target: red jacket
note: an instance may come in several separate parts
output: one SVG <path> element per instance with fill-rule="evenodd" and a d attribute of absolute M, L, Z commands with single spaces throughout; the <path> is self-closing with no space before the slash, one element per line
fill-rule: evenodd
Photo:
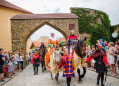
<path fill-rule="evenodd" d="M 108 65 L 108 62 L 106 56 L 107 55 L 103 55 L 103 61 L 105 65 Z M 88 57 L 86 60 L 86 62 L 90 62 L 93 58 L 94 57 Z"/>
<path fill-rule="evenodd" d="M 33 55 L 32 60 L 32 65 L 34 60 L 34 59 L 39 58 L 40 61 L 40 56 L 38 55 Z"/>
<path fill-rule="evenodd" d="M 68 38 L 68 40 L 71 39 L 75 39 L 79 37 L 76 35 L 72 36 L 71 34 Z"/>

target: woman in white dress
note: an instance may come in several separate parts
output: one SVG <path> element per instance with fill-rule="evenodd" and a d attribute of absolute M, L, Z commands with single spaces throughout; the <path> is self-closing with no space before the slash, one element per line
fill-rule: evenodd
<path fill-rule="evenodd" d="M 115 57 L 113 56 L 114 52 L 114 46 L 113 48 L 114 44 L 113 42 L 109 42 L 108 46 L 109 48 L 108 52 L 107 53 L 108 60 L 111 68 L 112 70 L 112 76 L 115 76 L 116 74 L 115 61 Z"/>

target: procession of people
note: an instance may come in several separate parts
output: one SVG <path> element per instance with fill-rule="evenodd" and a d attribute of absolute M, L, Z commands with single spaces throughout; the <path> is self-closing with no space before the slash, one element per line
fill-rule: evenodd
<path fill-rule="evenodd" d="M 71 82 L 71 78 L 75 76 L 76 70 L 77 70 L 78 75 L 80 72 L 81 71 L 77 68 L 83 67 L 95 69 L 98 74 L 97 77 L 97 84 L 98 86 L 101 78 L 101 86 L 105 86 L 104 83 L 104 75 L 107 74 L 107 70 L 111 71 L 112 75 L 112 76 L 116 76 L 116 67 L 117 65 L 119 69 L 119 42 L 116 42 L 116 43 L 114 48 L 114 43 L 112 42 L 107 43 L 106 41 L 104 42 L 103 43 L 103 39 L 97 40 L 97 44 L 91 47 L 91 46 L 86 44 L 85 48 L 80 49 L 80 51 L 78 52 L 77 51 L 76 45 L 81 44 L 81 47 L 83 42 L 85 45 L 85 40 L 79 39 L 77 35 L 76 36 L 73 30 L 71 30 L 70 35 L 67 39 L 65 48 L 63 50 L 62 47 L 62 43 L 64 43 L 62 40 L 61 42 L 57 40 L 54 33 L 51 33 L 51 35 L 48 40 L 48 47 L 45 46 L 43 42 L 42 42 L 40 47 L 39 48 L 39 50 L 37 50 L 33 53 L 33 55 L 26 53 L 26 65 L 29 65 L 29 62 L 30 60 L 33 65 L 33 69 L 34 71 L 33 75 L 38 75 L 38 68 L 40 64 L 40 63 L 44 62 L 42 66 L 45 66 L 45 71 L 47 66 L 51 73 L 54 73 L 52 69 L 53 66 L 51 65 L 50 61 L 52 61 L 57 62 L 55 68 L 55 73 L 59 72 L 61 69 L 63 72 L 63 77 L 66 77 L 67 86 L 71 86 L 70 84 Z M 11 78 L 11 76 L 17 71 L 15 70 L 23 71 L 23 61 L 24 57 L 23 54 L 17 51 L 12 54 L 8 54 L 8 52 L 3 54 L 3 50 L 4 49 L 0 48 L 0 82 L 1 82 L 5 81 L 2 79 L 4 74 L 3 73 Z M 74 54 L 75 54 L 80 57 L 80 60 L 80 61 L 84 61 L 82 62 L 77 62 L 81 64 L 77 66 L 77 64 L 75 60 L 76 59 Z M 45 55 L 42 55 L 41 51 L 38 51 L 41 49 L 45 48 Z M 83 75 L 79 75 L 79 81 L 81 81 L 81 78 L 83 78 L 85 74 Z M 60 53 L 61 55 L 57 54 L 59 49 L 60 49 Z M 59 55 L 60 58 L 55 58 L 57 55 Z M 81 60 L 81 59 L 85 57 L 85 61 Z M 81 55 L 78 55 L 77 53 L 81 53 Z M 51 58 L 52 55 L 53 61 Z M 83 71 L 86 73 L 86 70 Z M 62 51 L 63 54 L 61 54 Z M 5 68 L 5 72 L 4 70 Z M 82 56 L 84 57 L 81 57 Z"/>
<path fill-rule="evenodd" d="M 118 59 L 118 55 L 119 49 L 117 48 L 118 44 L 117 46 L 118 43 L 115 44 L 117 45 L 115 50 L 115 51 L 111 49 L 114 44 L 112 43 L 114 42 L 111 42 L 107 43 L 106 40 L 104 44 L 103 39 L 98 40 L 100 41 L 97 40 L 97 44 L 95 45 L 91 48 L 89 44 L 88 46 L 87 44 L 86 51 L 86 57 L 87 57 L 85 61 L 86 67 L 90 67 L 96 69 L 97 74 L 98 72 L 97 79 L 97 85 L 99 85 L 100 78 L 101 80 L 101 86 L 105 86 L 104 83 L 104 74 L 107 73 L 107 70 L 112 70 L 112 76 L 115 76 L 116 74 L 114 68 L 115 70 L 114 66 L 115 68 L 115 63 L 113 62 L 113 64 L 111 63 L 112 61 L 116 61 L 117 63 L 118 64 L 119 64 L 118 61 L 119 57 Z M 75 64 L 73 55 L 75 51 L 75 46 L 80 39 L 79 39 L 77 35 L 75 35 L 74 31 L 71 31 L 70 35 L 67 39 L 66 45 L 67 43 L 67 45 L 64 50 L 64 54 L 61 58 L 59 63 L 58 64 L 58 68 L 59 70 L 62 66 L 64 67 L 63 70 L 63 77 L 66 77 L 67 86 L 70 86 L 71 78 L 72 77 L 76 76 L 75 75 L 74 71 L 77 69 Z M 55 44 L 56 45 L 61 45 L 59 44 L 64 42 L 60 42 L 55 38 L 55 34 L 53 33 L 51 33 L 51 37 L 49 37 L 48 42 L 48 46 L 49 46 L 47 50 L 48 50 L 45 56 L 45 66 L 50 70 L 51 68 L 49 64 L 50 57 L 53 53 Z M 108 54 L 112 55 L 114 58 L 116 55 L 116 59 L 113 58 L 108 55 Z M 89 50 L 90 47 L 91 49 Z M 117 59 L 117 61 L 115 60 Z"/>

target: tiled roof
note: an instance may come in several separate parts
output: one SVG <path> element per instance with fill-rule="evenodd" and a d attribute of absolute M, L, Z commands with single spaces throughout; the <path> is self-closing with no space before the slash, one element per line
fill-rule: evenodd
<path fill-rule="evenodd" d="M 9 2 L 4 0 L 0 0 L 0 6 L 6 7 L 9 8 L 20 11 L 31 14 L 33 14 L 33 13 L 19 7 Z"/>
<path fill-rule="evenodd" d="M 20 14 L 16 15 L 10 19 L 68 19 L 66 18 L 71 19 L 75 19 L 80 18 L 78 16 L 72 13 L 56 13 L 52 14 Z"/>
<path fill-rule="evenodd" d="M 32 42 L 30 49 L 34 48 L 33 47 L 33 46 L 38 47 L 36 46 L 40 47 L 41 46 L 41 42 Z M 48 43 L 47 42 L 43 44 L 46 45 L 44 46 L 48 47 Z"/>

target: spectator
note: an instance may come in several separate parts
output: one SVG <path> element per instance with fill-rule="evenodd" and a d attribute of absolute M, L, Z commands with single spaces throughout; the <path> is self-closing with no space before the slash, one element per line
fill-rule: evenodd
<path fill-rule="evenodd" d="M 17 65 L 18 68 L 21 73 L 20 66 L 20 58 L 17 50 L 15 56 L 16 57 Z"/>
<path fill-rule="evenodd" d="M 97 44 L 101 45 L 100 44 L 100 41 L 98 40 L 97 39 Z"/>
<path fill-rule="evenodd" d="M 104 49 L 104 46 L 103 48 L 101 44 L 100 46 L 101 50 L 105 53 L 106 53 Z"/>
<path fill-rule="evenodd" d="M 29 53 L 30 58 L 30 62 L 32 59 L 32 53 Z"/>
<path fill-rule="evenodd" d="M 86 56 L 88 59 L 88 47 L 86 47 Z M 88 68 L 88 63 L 86 63 L 86 68 Z"/>
<path fill-rule="evenodd" d="M 2 56 L 3 50 L 4 49 L 0 48 L 0 82 L 4 82 L 5 81 L 1 79 L 2 77 L 2 73 L 4 73 L 4 63 L 5 59 L 3 55 Z"/>
<path fill-rule="evenodd" d="M 11 59 L 12 57 L 13 69 L 13 74 L 15 74 L 15 57 L 12 56 Z"/>
<path fill-rule="evenodd" d="M 87 50 L 87 59 L 91 54 L 91 49 L 90 45 L 88 45 Z M 89 63 L 85 63 L 87 64 L 87 68 L 89 68 L 91 64 L 90 61 Z"/>
<path fill-rule="evenodd" d="M 93 58 L 91 61 L 91 68 L 93 69 L 95 65 L 95 60 Z M 95 50 L 95 46 L 93 46 L 91 51 L 91 55 Z"/>
<path fill-rule="evenodd" d="M 9 60 L 12 60 L 11 56 L 12 56 L 10 49 L 8 52 Z"/>
<path fill-rule="evenodd" d="M 9 76 L 8 71 L 8 62 L 9 58 L 6 58 L 5 63 L 5 67 L 4 65 L 5 69 L 5 75 L 8 76 Z"/>
<path fill-rule="evenodd" d="M 13 68 L 13 64 L 11 60 L 8 61 L 8 66 L 9 78 L 13 78 L 10 76 L 12 76 Z"/>
<path fill-rule="evenodd" d="M 107 55 L 109 59 L 110 66 L 112 71 L 112 76 L 115 76 L 116 74 L 115 59 L 114 55 L 113 57 L 114 51 L 114 46 L 113 48 L 114 44 L 113 42 L 109 42 L 108 46 L 109 48 L 108 54 Z"/>
<path fill-rule="evenodd" d="M 9 58 L 8 51 L 6 51 L 4 52 L 5 56 L 5 60 L 7 58 Z"/>
<path fill-rule="evenodd" d="M 102 46 L 103 48 L 104 46 L 104 44 L 103 39 L 100 39 L 100 43 Z"/>
<path fill-rule="evenodd" d="M 23 57 L 22 53 L 19 53 L 20 58 L 20 62 L 22 71 L 23 71 Z"/>
<path fill-rule="evenodd" d="M 15 53 L 14 51 L 12 54 L 12 56 L 15 61 L 15 65 L 13 65 L 14 67 L 14 73 L 17 69 L 17 63 Z"/>
<path fill-rule="evenodd" d="M 115 57 L 116 55 L 116 59 L 118 66 L 118 70 L 119 68 L 119 49 L 118 47 L 114 55 Z"/>
<path fill-rule="evenodd" d="M 27 52 L 26 53 L 26 65 L 29 65 L 29 56 Z"/>
<path fill-rule="evenodd" d="M 105 49 L 104 47 L 105 54 L 107 52 L 108 48 L 108 47 L 105 43 Z"/>
<path fill-rule="evenodd" d="M 4 73 L 2 73 L 2 79 L 1 77 L 2 81 L 4 77 Z M 3 52 L 2 54 L 4 57 L 5 60 L 5 55 Z M 3 65 L 5 69 L 5 61 L 4 62 L 4 65 Z"/>
<path fill-rule="evenodd" d="M 107 47 L 108 45 L 107 41 L 104 41 L 104 43 Z"/>

